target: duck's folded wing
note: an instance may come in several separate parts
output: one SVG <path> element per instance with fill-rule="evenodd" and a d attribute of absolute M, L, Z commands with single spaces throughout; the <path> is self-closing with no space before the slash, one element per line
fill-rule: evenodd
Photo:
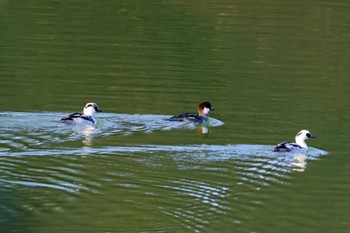
<path fill-rule="evenodd" d="M 195 121 L 198 117 L 198 115 L 193 113 L 184 113 L 182 114 L 176 115 L 169 118 L 168 120 L 173 121 Z"/>
<path fill-rule="evenodd" d="M 276 146 L 275 146 L 273 151 L 277 152 L 280 151 L 288 151 L 292 149 L 293 147 L 290 142 L 286 141 L 280 143 Z"/>
<path fill-rule="evenodd" d="M 82 113 L 74 113 L 70 114 L 60 119 L 62 120 L 59 121 L 72 121 L 77 118 L 80 118 L 84 116 Z"/>

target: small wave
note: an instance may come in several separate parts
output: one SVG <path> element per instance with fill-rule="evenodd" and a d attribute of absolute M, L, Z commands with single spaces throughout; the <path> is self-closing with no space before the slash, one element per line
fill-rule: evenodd
<path fill-rule="evenodd" d="M 92 144 L 94 138 L 116 135 L 127 136 L 136 133 L 151 133 L 157 131 L 167 131 L 175 129 L 196 129 L 195 125 L 191 123 L 173 122 L 165 121 L 170 117 L 165 115 L 133 114 L 117 114 L 109 113 L 99 114 L 96 127 L 88 125 L 72 125 L 60 123 L 59 119 L 68 113 L 45 113 L 8 112 L 4 112 L 0 114 L 0 127 L 2 130 L 0 137 L 0 152 L 9 152 L 27 151 L 33 149 L 48 149 L 52 147 L 59 147 L 63 143 L 71 141 L 81 140 L 88 146 Z M 207 127 L 217 127 L 224 123 L 213 118 L 206 127 L 203 127 L 203 133 L 207 133 Z"/>
<path fill-rule="evenodd" d="M 165 121 L 169 116 L 164 115 L 116 114 L 99 114 L 99 119 L 96 127 L 90 126 L 75 126 L 63 124 L 57 121 L 66 113 L 33 113 L 8 112 L 4 113 L 0 113 L 0 127 L 3 131 L 0 137 L 0 156 L 45 156 L 68 155 L 108 155 L 122 153 L 150 153 L 165 152 L 171 155 L 177 160 L 196 160 L 200 162 L 222 161 L 232 159 L 236 159 L 242 161 L 254 161 L 259 162 L 263 161 L 263 165 L 259 169 L 262 171 L 270 169 L 277 169 L 295 167 L 302 169 L 306 167 L 306 161 L 316 159 L 320 156 L 327 152 L 311 147 L 307 154 L 274 153 L 272 150 L 273 146 L 265 145 L 161 145 L 115 146 L 93 147 L 89 146 L 93 139 L 97 137 L 107 137 L 113 135 L 119 135 L 126 136 L 137 132 L 147 133 L 157 131 L 166 131 L 174 129 L 196 129 L 196 125 L 187 123 Z M 67 142 L 79 140 L 81 138 L 86 146 L 82 148 L 75 148 L 69 147 Z M 213 119 L 209 123 L 210 127 L 216 127 L 224 124 L 217 119 Z"/>
<path fill-rule="evenodd" d="M 327 155 L 327 152 L 316 148 L 310 148 L 307 154 L 293 153 L 277 153 L 272 151 L 273 146 L 265 145 L 247 145 L 243 144 L 241 145 L 168 145 L 154 145 L 109 147 L 91 148 L 80 148 L 76 149 L 68 148 L 43 150 L 33 149 L 17 152 L 0 152 L 0 155 L 5 156 L 42 156 L 65 155 L 85 155 L 106 155 L 122 153 L 145 153 L 166 152 L 170 154 L 173 154 L 175 159 L 196 160 L 201 162 L 222 161 L 234 159 L 253 161 L 258 163 L 262 161 L 265 162 L 264 166 L 260 169 L 271 169 L 277 166 L 287 168 L 295 166 L 305 169 L 307 160 L 314 160 L 323 155 Z"/>

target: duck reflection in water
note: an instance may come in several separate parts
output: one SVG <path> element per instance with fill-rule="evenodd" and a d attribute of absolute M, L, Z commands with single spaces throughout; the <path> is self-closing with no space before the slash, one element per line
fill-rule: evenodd
<path fill-rule="evenodd" d="M 196 125 L 196 130 L 198 134 L 208 134 L 209 132 L 209 131 L 208 127 L 201 125 Z"/>
<path fill-rule="evenodd" d="M 306 154 L 307 150 L 308 152 L 308 147 L 304 140 L 306 140 L 310 138 L 316 138 L 315 136 L 311 134 L 308 130 L 301 130 L 295 137 L 295 143 L 293 143 L 286 141 L 280 143 L 276 146 L 274 147 L 273 151 L 276 152 L 290 152 L 295 153 L 291 162 L 292 168 L 293 170 L 298 171 L 305 171 L 308 157 Z"/>
<path fill-rule="evenodd" d="M 96 103 L 87 103 L 83 109 L 83 113 L 73 113 L 61 118 L 60 122 L 72 124 L 74 124 L 73 130 L 79 135 L 83 137 L 84 138 L 82 142 L 85 146 L 89 147 L 92 145 L 94 130 L 95 132 L 95 127 L 94 127 L 97 123 L 97 121 L 94 115 L 94 113 L 98 112 L 102 112 L 102 110 L 98 107 Z"/>
<path fill-rule="evenodd" d="M 93 137 L 96 129 L 94 126 L 90 125 L 75 125 L 77 126 L 73 127 L 74 132 L 78 134 L 79 136 L 83 138 L 82 143 L 87 147 L 91 147 L 93 143 Z"/>
<path fill-rule="evenodd" d="M 197 132 L 200 134 L 207 134 L 209 133 L 208 124 L 210 119 L 209 114 L 210 111 L 214 111 L 216 109 L 212 108 L 212 107 L 210 102 L 202 102 L 198 107 L 198 114 L 194 113 L 184 113 L 176 115 L 173 116 L 166 120 L 172 121 L 183 122 L 191 122 L 195 124 Z"/>
<path fill-rule="evenodd" d="M 305 154 L 304 154 L 299 153 L 294 155 L 293 160 L 291 163 L 292 167 L 292 170 L 302 172 L 304 172 L 306 168 L 308 156 Z"/>

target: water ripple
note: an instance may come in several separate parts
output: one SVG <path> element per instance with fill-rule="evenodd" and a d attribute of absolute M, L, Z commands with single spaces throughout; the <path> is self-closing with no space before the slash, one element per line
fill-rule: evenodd
<path fill-rule="evenodd" d="M 262 191 L 274 185 L 283 185 L 287 183 L 293 170 L 305 171 L 308 160 L 316 160 L 328 152 L 311 147 L 307 154 L 279 153 L 272 152 L 273 145 L 252 145 L 238 144 L 216 145 L 199 144 L 181 145 L 159 145 L 155 144 L 110 146 L 96 144 L 89 146 L 96 139 L 117 135 L 124 138 L 132 134 L 153 133 L 175 129 L 197 129 L 191 124 L 183 124 L 164 122 L 166 116 L 114 114 L 99 115 L 99 120 L 96 127 L 89 126 L 85 127 L 62 125 L 56 120 L 65 114 L 55 113 L 0 113 L 0 126 L 4 132 L 0 136 L 0 190 L 7 194 L 10 189 L 32 194 L 32 199 L 26 201 L 25 205 L 19 207 L 5 206 L 16 215 L 24 211 L 31 212 L 45 211 L 49 208 L 56 212 L 63 212 L 70 208 L 70 202 L 79 201 L 96 202 L 95 206 L 102 206 L 98 211 L 103 212 L 103 203 L 107 203 L 122 216 L 126 209 L 129 215 L 151 209 L 163 216 L 169 217 L 180 226 L 198 232 L 220 216 L 253 211 L 264 203 L 265 197 Z M 221 122 L 214 119 L 210 127 L 220 126 Z M 77 147 L 73 142 L 84 140 L 84 146 Z M 55 199 L 59 196 L 68 203 L 64 205 Z M 236 225 L 245 219 L 237 218 L 232 220 Z"/>
<path fill-rule="evenodd" d="M 13 112 L 4 112 L 0 114 L 0 127 L 2 130 L 0 137 L 0 152 L 10 152 L 27 151 L 35 148 L 48 149 L 54 147 L 60 147 L 60 144 L 81 139 L 86 146 L 91 146 L 95 138 L 116 135 L 126 136 L 140 132 L 145 133 L 150 133 L 158 131 L 168 131 L 174 129 L 196 129 L 194 124 L 164 121 L 170 116 L 163 115 L 117 114 L 99 114 L 99 119 L 96 127 L 85 125 L 78 125 L 74 126 L 60 123 L 59 119 L 68 113 L 35 113 Z M 213 127 L 219 126 L 224 123 L 214 118 L 212 118 L 208 126 Z"/>
<path fill-rule="evenodd" d="M 0 156 L 0 185 L 4 191 L 11 190 L 21 190 L 25 193 L 31 192 L 35 197 L 34 201 L 29 200 L 25 206 L 18 207 L 13 209 L 13 213 L 19 213 L 24 209 L 28 212 L 47 211 L 48 207 L 55 211 L 64 212 L 75 200 L 94 202 L 96 206 L 102 206 L 96 210 L 103 212 L 103 203 L 109 203 L 111 209 L 121 215 L 125 215 L 125 209 L 129 215 L 148 209 L 169 217 L 179 225 L 190 230 L 199 231 L 221 216 L 250 212 L 264 204 L 265 198 L 263 191 L 269 187 L 286 184 L 293 168 L 292 162 L 295 155 L 286 153 L 282 154 L 271 152 L 272 146 L 260 145 L 184 145 L 180 146 L 167 145 L 141 145 L 137 146 L 106 147 L 78 149 L 66 148 L 51 150 L 32 149 L 24 152 L 11 153 L 7 156 Z M 310 153 L 305 156 L 315 159 L 326 153 L 314 148 L 310 148 Z M 58 195 L 64 198 L 64 205 L 55 199 Z M 245 219 L 237 218 L 231 220 L 238 224 Z M 37 204 L 37 200 L 46 205 L 42 206 Z"/>

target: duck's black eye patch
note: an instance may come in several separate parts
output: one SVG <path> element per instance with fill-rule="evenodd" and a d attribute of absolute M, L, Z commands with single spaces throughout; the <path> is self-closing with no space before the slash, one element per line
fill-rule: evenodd
<path fill-rule="evenodd" d="M 309 138 L 312 136 L 310 135 L 312 134 L 308 133 L 305 135 Z"/>

